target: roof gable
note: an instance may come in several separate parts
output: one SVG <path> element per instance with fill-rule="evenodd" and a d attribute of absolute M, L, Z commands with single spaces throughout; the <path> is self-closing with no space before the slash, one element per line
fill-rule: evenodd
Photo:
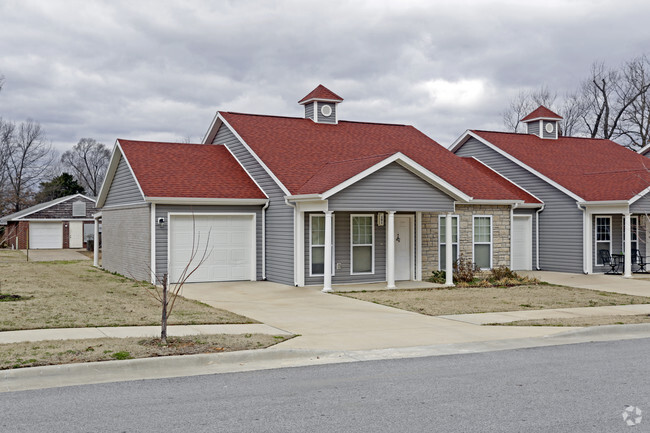
<path fill-rule="evenodd" d="M 49 208 L 60 204 L 73 199 L 78 198 L 83 198 L 95 204 L 95 199 L 89 196 L 79 193 L 67 196 L 58 198 L 50 201 L 38 204 L 22 210 L 18 212 L 8 215 L 0 219 L 0 223 L 5 223 L 12 220 L 22 219 L 28 216 Z"/>
<path fill-rule="evenodd" d="M 323 101 L 338 102 L 342 102 L 343 98 L 331 91 L 321 84 L 320 83 L 317 87 L 304 97 L 297 103 L 304 104 L 313 100 Z"/>
<path fill-rule="evenodd" d="M 524 122 L 542 119 L 555 120 L 562 120 L 563 118 L 549 109 L 541 105 L 539 107 L 525 117 L 520 120 Z"/>

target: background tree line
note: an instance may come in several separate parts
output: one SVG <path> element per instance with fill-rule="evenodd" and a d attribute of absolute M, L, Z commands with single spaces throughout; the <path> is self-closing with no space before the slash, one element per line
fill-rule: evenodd
<path fill-rule="evenodd" d="M 29 206 L 79 192 L 95 197 L 99 191 L 109 162 L 110 152 L 105 145 L 91 138 L 83 138 L 71 149 L 59 155 L 48 140 L 44 130 L 38 122 L 30 119 L 18 123 L 0 118 L 0 216 L 19 211 Z M 5 82 L 4 77 L 0 76 L 0 92 Z"/>
<path fill-rule="evenodd" d="M 522 91 L 511 102 L 503 114 L 503 122 L 507 129 L 514 132 L 521 132 L 522 126 L 520 120 L 540 105 L 544 105 L 564 118 L 561 124 L 561 134 L 567 136 L 579 136 L 609 139 L 634 150 L 638 150 L 650 143 L 650 62 L 647 56 L 643 55 L 627 61 L 616 67 L 609 67 L 603 62 L 597 62 L 592 65 L 587 77 L 582 80 L 576 89 L 561 95 L 544 86 L 532 91 Z"/>

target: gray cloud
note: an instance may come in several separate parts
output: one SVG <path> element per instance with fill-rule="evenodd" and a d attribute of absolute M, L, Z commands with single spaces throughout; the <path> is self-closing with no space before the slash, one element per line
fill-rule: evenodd
<path fill-rule="evenodd" d="M 295 102 L 321 82 L 346 99 L 340 110 L 343 119 L 413 124 L 445 146 L 467 128 L 501 128 L 501 113 L 511 97 L 520 90 L 544 84 L 561 93 L 577 86 L 595 59 L 614 64 L 645 52 L 650 32 L 643 21 L 650 11 L 650 5 L 636 1 L 551 1 L 543 4 L 517 1 L 413 2 L 404 7 L 388 1 L 361 2 L 227 1 L 142 2 L 124 1 L 90 2 L 86 1 L 4 1 L 0 5 L 0 73 L 8 79 L 0 96 L 0 117 L 21 121 L 28 117 L 39 120 L 58 149 L 67 149 L 83 137 L 93 137 L 110 145 L 117 137 L 172 140 L 190 135 L 195 141 L 201 138 L 217 109 L 224 110 L 301 116 L 302 111 Z"/>

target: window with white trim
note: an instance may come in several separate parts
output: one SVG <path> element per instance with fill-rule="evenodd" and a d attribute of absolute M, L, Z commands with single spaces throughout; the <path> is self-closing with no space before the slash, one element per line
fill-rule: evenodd
<path fill-rule="evenodd" d="M 325 240 L 325 215 L 321 214 L 310 214 L 310 276 L 320 276 L 324 275 L 324 262 Z M 332 218 L 332 270 L 331 274 L 334 275 L 335 266 L 334 251 L 334 218 Z"/>
<path fill-rule="evenodd" d="M 473 223 L 473 262 L 481 269 L 488 269 L 492 268 L 492 216 L 474 216 Z"/>
<path fill-rule="evenodd" d="M 607 250 L 611 254 L 612 241 L 611 232 L 611 217 L 607 216 L 599 217 L 597 216 L 595 219 L 595 234 L 596 256 L 596 265 L 603 265 L 603 262 L 600 256 L 600 250 Z"/>
<path fill-rule="evenodd" d="M 367 214 L 357 215 L 353 214 L 351 217 L 351 274 L 370 274 L 374 273 L 374 214 Z"/>
<path fill-rule="evenodd" d="M 446 215 L 439 215 L 439 255 L 439 270 L 446 270 Z M 458 258 L 458 239 L 459 237 L 458 216 L 452 216 L 452 262 L 456 262 Z"/>
<path fill-rule="evenodd" d="M 638 216 L 630 216 L 631 228 L 631 247 L 632 251 L 638 248 Z M 623 215 L 622 220 L 622 246 L 621 251 L 625 251 L 625 218 Z"/>

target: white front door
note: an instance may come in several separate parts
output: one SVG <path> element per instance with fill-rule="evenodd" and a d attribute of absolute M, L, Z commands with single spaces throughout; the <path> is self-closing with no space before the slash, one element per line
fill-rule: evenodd
<path fill-rule="evenodd" d="M 79 221 L 70 221 L 69 224 L 69 248 L 83 248 L 83 222 Z"/>
<path fill-rule="evenodd" d="M 395 215 L 395 280 L 412 280 L 412 217 L 407 215 L 403 216 Z"/>
<path fill-rule="evenodd" d="M 512 266 L 513 270 L 532 270 L 532 216 L 513 216 L 512 243 L 512 252 L 513 256 L 512 261 Z"/>

